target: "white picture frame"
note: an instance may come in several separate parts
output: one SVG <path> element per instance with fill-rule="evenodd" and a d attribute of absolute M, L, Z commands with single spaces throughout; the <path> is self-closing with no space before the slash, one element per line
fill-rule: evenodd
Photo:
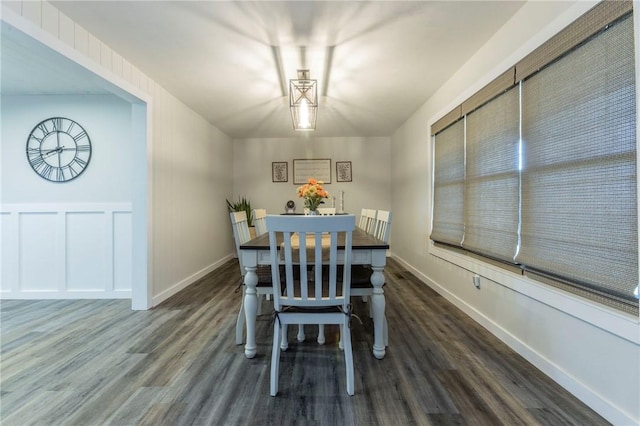
<path fill-rule="evenodd" d="M 331 159 L 293 159 L 293 171 L 294 177 L 292 182 L 296 185 L 301 185 L 307 183 L 309 178 L 313 178 L 323 182 L 323 183 L 327 184 L 331 183 Z"/>

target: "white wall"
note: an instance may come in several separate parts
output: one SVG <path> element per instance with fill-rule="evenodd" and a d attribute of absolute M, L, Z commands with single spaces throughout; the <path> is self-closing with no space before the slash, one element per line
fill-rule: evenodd
<path fill-rule="evenodd" d="M 224 199 L 231 196 L 232 180 L 232 156 L 231 139 L 219 131 L 168 93 L 156 94 L 154 117 L 154 141 L 152 161 L 153 173 L 153 235 L 152 256 L 154 264 L 153 293 L 153 305 L 157 304 L 212 270 L 231 257 L 234 251 L 231 228 Z"/>
<path fill-rule="evenodd" d="M 45 1 L 2 2 L 2 20 L 77 63 L 97 76 L 96 81 L 104 80 L 112 91 L 132 104 L 131 115 L 135 121 L 129 130 L 134 141 L 132 171 L 130 184 L 133 207 L 132 218 L 132 254 L 134 309 L 145 309 L 161 302 L 230 258 L 233 252 L 231 230 L 224 199 L 232 196 L 232 140 L 206 121 L 145 75 L 127 60 Z M 140 303 L 135 302 L 135 294 L 144 293 Z"/>
<path fill-rule="evenodd" d="M 625 425 L 639 423 L 640 377 L 640 329 L 637 318 L 610 310 L 464 256 L 455 256 L 430 246 L 429 237 L 431 220 L 432 148 L 430 125 L 439 118 L 591 7 L 594 2 L 529 2 L 392 136 L 392 209 L 394 213 L 394 234 L 393 253 L 413 272 L 526 358 L 614 424 Z M 480 291 L 472 285 L 472 276 L 476 273 L 482 276 Z"/>
<path fill-rule="evenodd" d="M 47 96 L 2 96 L 2 114 L 0 118 L 2 127 L 2 140 L 0 146 L 2 151 L 1 166 L 2 187 L 1 199 L 3 204 L 11 203 L 132 202 L 131 180 L 132 172 L 131 108 L 130 104 L 115 96 L 54 96 Z M 87 132 L 92 142 L 92 156 L 86 171 L 75 180 L 65 183 L 53 183 L 45 180 L 33 172 L 26 158 L 25 148 L 28 135 L 38 122 L 51 117 L 66 117 L 78 122 Z"/>
<path fill-rule="evenodd" d="M 391 155 L 391 147 L 390 138 L 382 137 L 352 137 L 314 138 L 308 135 L 300 138 L 282 138 L 233 140 L 234 159 L 233 192 L 234 200 L 243 195 L 249 198 L 254 208 L 266 208 L 269 214 L 277 214 L 285 211 L 285 205 L 288 200 L 296 201 L 296 211 L 302 212 L 304 205 L 302 200 L 297 197 L 296 191 L 299 186 L 293 184 L 293 159 L 331 159 L 331 183 L 324 186 L 332 196 L 336 196 L 336 208 L 339 203 L 339 192 L 344 190 L 344 211 L 359 215 L 362 208 L 369 208 L 389 210 L 391 203 L 391 172 L 389 159 Z M 288 162 L 289 181 L 285 183 L 272 183 L 272 162 Z M 336 161 L 352 161 L 352 182 L 336 182 Z M 326 206 L 331 206 L 331 200 L 325 200 Z"/>

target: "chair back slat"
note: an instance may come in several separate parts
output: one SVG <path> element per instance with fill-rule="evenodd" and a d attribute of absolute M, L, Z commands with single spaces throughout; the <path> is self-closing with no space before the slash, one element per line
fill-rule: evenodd
<path fill-rule="evenodd" d="M 247 242 L 251 239 L 249 231 L 247 216 L 245 211 L 239 211 L 237 212 L 230 212 L 230 216 L 234 238 L 239 264 L 241 270 L 241 274 L 244 276 L 246 271 L 243 264 L 242 259 L 242 255 L 240 249 L 241 245 Z"/>
<path fill-rule="evenodd" d="M 317 210 L 319 214 L 324 216 L 329 215 L 335 215 L 336 213 L 336 208 L 334 207 L 318 207 Z"/>
<path fill-rule="evenodd" d="M 253 209 L 253 223 L 255 227 L 257 237 L 266 233 L 266 226 L 265 219 L 267 215 L 266 209 Z"/>
<path fill-rule="evenodd" d="M 366 213 L 367 209 L 363 208 L 362 207 L 357 227 L 361 229 L 364 230 L 366 229 L 367 219 L 367 215 Z"/>
<path fill-rule="evenodd" d="M 373 234 L 375 230 L 376 210 L 374 209 L 366 209 L 362 208 L 361 213 L 360 220 L 358 226 L 361 229 L 370 234 Z"/>
<path fill-rule="evenodd" d="M 280 312 L 284 306 L 317 307 L 343 305 L 345 309 L 349 302 L 351 266 L 352 233 L 355 226 L 355 215 L 329 216 L 296 216 L 268 215 L 266 219 L 267 228 L 269 235 L 273 282 L 280 283 L 280 274 L 278 265 L 284 264 L 285 276 L 285 286 L 274 285 L 274 308 Z M 337 279 L 338 263 L 344 265 L 342 281 Z M 300 271 L 299 279 L 295 279 L 293 272 L 294 265 L 299 266 Z M 338 243 L 345 248 L 339 252 Z M 338 290 L 339 282 L 343 286 Z M 329 268 L 322 268 L 323 263 Z M 311 274 L 308 269 L 314 269 Z"/>
<path fill-rule="evenodd" d="M 375 228 L 374 235 L 375 237 L 388 243 L 390 234 L 391 226 L 391 220 L 392 216 L 391 212 L 382 210 L 378 210 L 376 214 Z"/>

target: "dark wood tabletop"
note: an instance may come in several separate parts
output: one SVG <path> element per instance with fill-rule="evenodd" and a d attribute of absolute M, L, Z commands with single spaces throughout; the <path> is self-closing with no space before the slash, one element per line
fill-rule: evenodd
<path fill-rule="evenodd" d="M 375 237 L 356 227 L 352 234 L 352 250 L 383 249 L 389 249 L 389 244 Z M 240 250 L 269 250 L 269 237 L 268 232 L 255 238 L 240 246 Z M 340 238 L 338 242 L 338 248 L 344 248 L 344 243 L 343 238 Z M 282 234 L 278 234 L 279 237 L 278 246 L 280 246 Z"/>

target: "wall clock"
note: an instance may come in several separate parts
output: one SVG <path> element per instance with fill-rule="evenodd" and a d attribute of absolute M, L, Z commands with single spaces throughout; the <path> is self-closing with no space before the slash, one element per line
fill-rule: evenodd
<path fill-rule="evenodd" d="M 41 177 L 52 182 L 68 182 L 80 176 L 86 169 L 91 158 L 92 147 L 90 139 L 84 128 L 74 120 L 60 117 L 51 117 L 37 124 L 30 133 L 26 145 L 27 158 L 33 170 Z"/>

